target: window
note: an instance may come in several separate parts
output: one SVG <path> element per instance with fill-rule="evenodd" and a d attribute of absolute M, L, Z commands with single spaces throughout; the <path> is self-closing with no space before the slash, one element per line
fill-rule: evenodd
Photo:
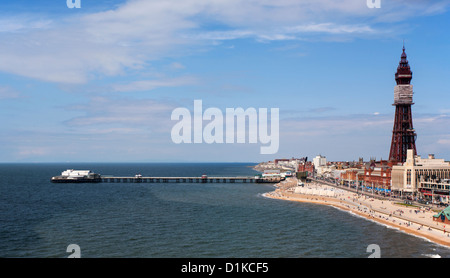
<path fill-rule="evenodd" d="M 411 170 L 407 170 L 407 184 L 411 184 Z"/>

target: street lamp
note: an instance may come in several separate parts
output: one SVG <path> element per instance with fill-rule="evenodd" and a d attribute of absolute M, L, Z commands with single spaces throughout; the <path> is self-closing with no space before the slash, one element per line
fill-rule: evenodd
<path fill-rule="evenodd" d="M 372 181 L 372 198 L 374 195 L 374 185 Z"/>
<path fill-rule="evenodd" d="M 431 186 L 432 196 L 431 200 L 432 206 L 433 208 L 434 202 L 434 190 L 433 186 Z"/>
<path fill-rule="evenodd" d="M 356 184 L 355 182 L 356 188 L 356 193 L 358 194 L 359 180 L 359 175 L 360 174 L 356 173 Z"/>

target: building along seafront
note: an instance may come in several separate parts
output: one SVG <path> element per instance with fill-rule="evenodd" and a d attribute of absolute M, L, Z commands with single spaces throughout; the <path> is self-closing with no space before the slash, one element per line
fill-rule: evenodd
<path fill-rule="evenodd" d="M 450 162 L 447 162 L 443 159 L 436 159 L 431 153 L 426 159 L 418 155 L 414 155 L 414 151 L 411 148 L 407 153 L 407 160 L 403 163 L 399 163 L 395 164 L 385 160 L 365 162 L 363 166 L 343 169 L 338 180 L 339 184 L 355 188 L 357 187 L 363 190 L 368 190 L 375 193 L 388 193 L 395 196 L 408 198 L 412 200 L 422 200 L 435 203 L 441 203 L 448 204 L 450 201 Z"/>
<path fill-rule="evenodd" d="M 407 157 L 406 162 L 401 165 L 393 165 L 392 170 L 392 175 L 391 186 L 392 190 L 401 194 L 431 201 L 447 203 L 449 202 L 450 183 L 450 163 L 445 161 L 442 159 L 436 159 L 432 154 L 427 157 L 429 158 L 422 158 L 418 155 L 414 155 L 414 152 L 411 148 L 407 153 Z"/>

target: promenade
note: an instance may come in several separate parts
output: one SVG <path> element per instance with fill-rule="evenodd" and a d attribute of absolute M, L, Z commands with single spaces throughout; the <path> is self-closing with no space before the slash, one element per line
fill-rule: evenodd
<path fill-rule="evenodd" d="M 399 200 L 383 200 L 331 186 L 315 181 L 306 184 L 301 190 L 297 189 L 297 178 L 289 178 L 284 181 L 276 184 L 276 190 L 265 194 L 266 197 L 291 201 L 314 203 L 331 206 L 354 213 L 358 215 L 398 229 L 407 233 L 422 237 L 439 244 L 450 247 L 450 229 L 449 225 L 433 221 L 433 217 L 437 212 L 425 207 L 418 207 L 406 206 Z M 334 192 L 333 197 L 322 192 Z M 303 193 L 308 192 L 308 194 Z"/>

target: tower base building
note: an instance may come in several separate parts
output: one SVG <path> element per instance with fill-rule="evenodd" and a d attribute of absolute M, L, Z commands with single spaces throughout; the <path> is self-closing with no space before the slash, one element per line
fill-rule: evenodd
<path fill-rule="evenodd" d="M 431 201 L 435 203 L 448 203 L 450 200 L 450 162 L 447 162 L 442 159 L 437 159 L 431 154 L 426 158 L 422 158 L 418 155 L 414 155 L 414 150 L 411 149 L 407 151 L 407 157 L 406 162 L 401 165 L 393 165 L 391 175 L 391 188 L 397 195 L 410 196 L 415 199 L 421 199 Z"/>

